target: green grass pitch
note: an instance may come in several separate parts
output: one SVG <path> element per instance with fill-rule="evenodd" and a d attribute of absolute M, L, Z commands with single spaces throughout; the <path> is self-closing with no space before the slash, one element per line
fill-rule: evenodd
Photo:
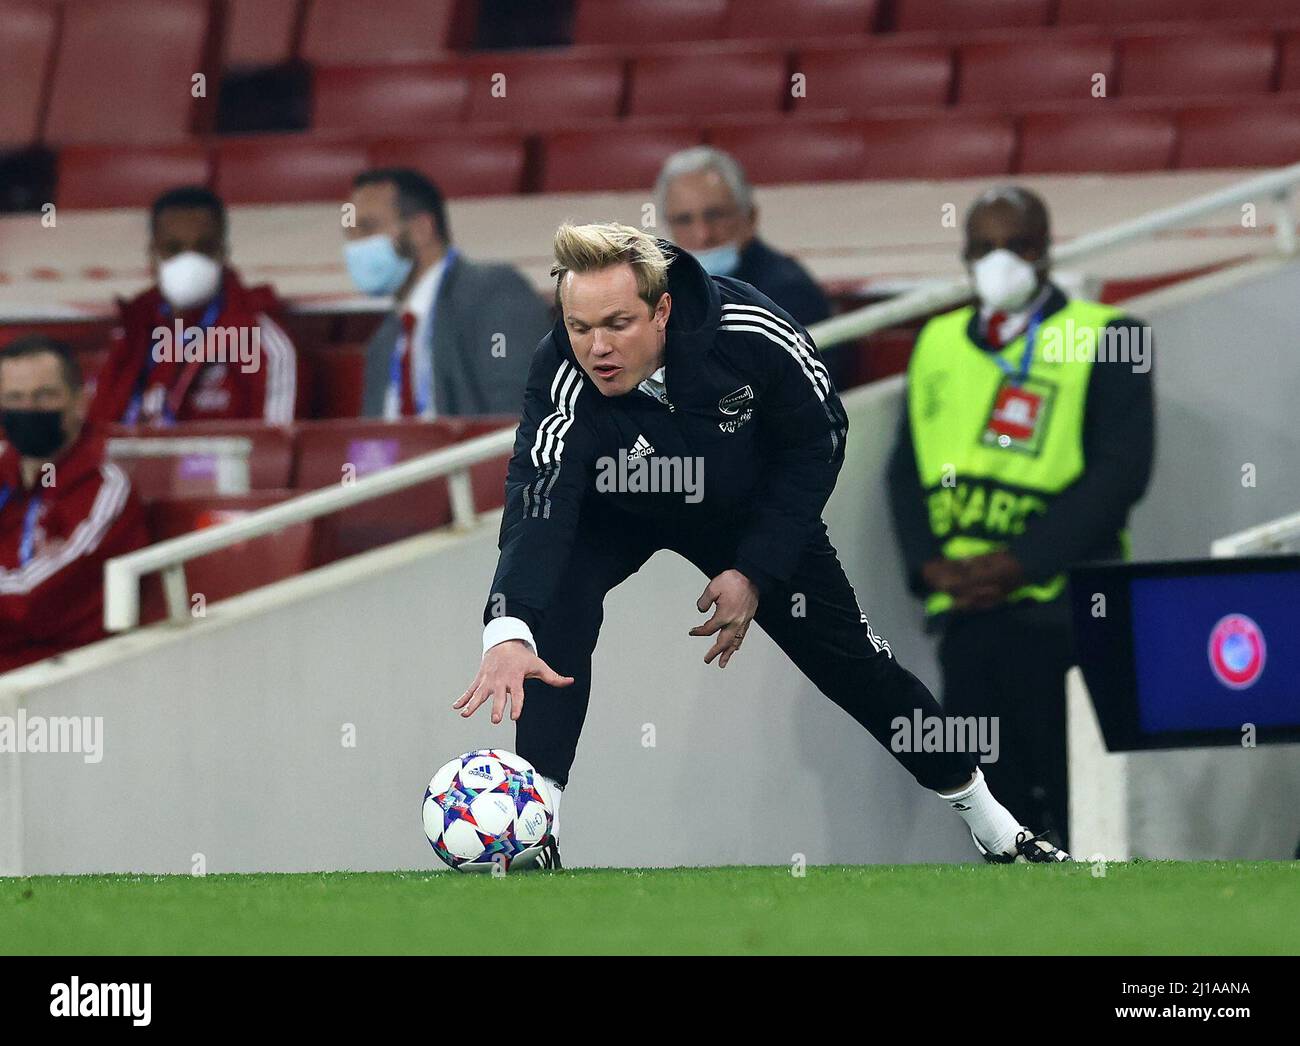
<path fill-rule="evenodd" d="M 158 876 L 79 876 L 0 879 L 0 952 L 10 954 L 442 954 L 487 935 L 501 951 L 535 954 L 1300 954 L 1300 866 L 1295 862 L 1135 862 L 1109 865 L 1101 876 L 1088 864 L 1048 866 L 923 865 L 893 866 L 811 866 L 798 878 L 786 867 L 637 870 L 589 869 L 498 877 L 424 872 Z"/>

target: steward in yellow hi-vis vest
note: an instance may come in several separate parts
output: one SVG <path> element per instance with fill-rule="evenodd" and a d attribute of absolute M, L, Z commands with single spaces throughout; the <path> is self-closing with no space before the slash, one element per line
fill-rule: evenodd
<path fill-rule="evenodd" d="M 1049 221 L 1045 204 L 1027 189 L 1007 188 L 986 192 L 968 212 L 964 255 L 978 300 L 974 304 L 936 317 L 921 330 L 909 363 L 906 394 L 889 471 L 891 505 L 911 591 L 923 598 L 929 628 L 939 632 L 946 713 L 998 718 L 1004 753 L 996 767 L 984 766 L 992 788 L 1024 804 L 1068 847 L 1063 676 L 1074 659 L 1064 594 L 1071 563 L 1127 556 L 1127 514 L 1146 488 L 1153 459 L 1152 339 L 1149 328 L 1114 306 L 1067 298 L 1048 278 Z"/>
<path fill-rule="evenodd" d="M 1025 533 L 1027 525 L 1083 474 L 1085 410 L 1093 365 L 1092 352 L 1063 352 L 1065 346 L 1080 349 L 1103 340 L 1106 325 L 1123 314 L 1117 308 L 1071 300 L 1046 316 L 1032 316 L 1026 330 L 999 351 L 981 349 L 967 334 L 977 309 L 969 307 L 938 317 L 926 326 L 917 342 L 908 369 L 908 414 L 919 479 L 925 494 L 930 529 L 946 558 L 961 559 L 993 551 Z M 1041 582 L 1024 584 L 1007 593 L 1006 600 L 1052 600 L 1062 593 L 1067 577 L 1059 572 Z M 955 600 L 948 592 L 935 591 L 925 600 L 928 615 L 952 609 Z"/>

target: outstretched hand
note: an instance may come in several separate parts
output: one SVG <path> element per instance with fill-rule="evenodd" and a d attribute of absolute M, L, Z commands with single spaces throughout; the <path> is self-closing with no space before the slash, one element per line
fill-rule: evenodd
<path fill-rule="evenodd" d="M 453 705 L 453 709 L 461 710 L 461 717 L 469 717 L 491 697 L 492 701 L 491 721 L 498 725 L 502 720 L 507 700 L 509 700 L 511 721 L 518 720 L 524 705 L 524 679 L 537 679 L 556 688 L 574 684 L 574 677 L 559 675 L 537 655 L 527 643 L 521 640 L 509 640 L 491 647 L 485 654 L 476 677 L 467 690 Z"/>
<path fill-rule="evenodd" d="M 719 635 L 705 657 L 705 664 L 710 663 L 720 655 L 719 668 L 725 668 L 733 654 L 738 651 L 757 609 L 759 599 L 758 588 L 739 570 L 729 569 L 711 580 L 697 602 L 697 610 L 703 614 L 713 607 L 715 611 L 708 621 L 691 629 L 688 634 L 693 636 Z"/>

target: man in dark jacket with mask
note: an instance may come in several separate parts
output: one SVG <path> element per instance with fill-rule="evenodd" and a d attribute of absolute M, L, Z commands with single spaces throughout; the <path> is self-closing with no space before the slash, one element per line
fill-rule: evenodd
<path fill-rule="evenodd" d="M 547 307 L 521 274 L 507 265 L 472 262 L 452 245 L 444 199 L 437 187 L 420 173 L 402 167 L 368 170 L 356 176 L 350 202 L 352 222 L 345 222 L 344 260 L 354 284 L 365 294 L 393 297 L 394 306 L 367 345 L 362 415 L 390 420 L 517 413 L 532 350 L 550 323 Z"/>
<path fill-rule="evenodd" d="M 756 620 L 807 677 L 889 748 L 894 718 L 941 714 L 926 687 L 900 665 L 861 611 L 820 518 L 843 461 L 847 419 L 818 352 L 804 329 L 769 298 L 736 279 L 709 276 L 691 255 L 626 225 L 560 227 L 555 244 L 559 320 L 535 352 L 508 478 L 498 565 L 484 617 L 484 655 L 477 677 L 455 705 L 465 717 L 490 700 L 492 721 L 500 722 L 508 708 L 517 725 L 516 749 L 542 776 L 557 807 L 573 761 L 589 698 L 591 661 L 606 592 L 637 571 L 657 549 L 673 549 L 711 578 L 695 608 L 713 615 L 690 634 L 715 637 L 704 661 L 726 667 Z M 991 796 L 970 752 L 894 752 L 919 783 L 940 793 L 968 823 L 979 847 L 993 860 L 1060 861 L 1065 854 L 1040 841 Z M 558 865 L 558 847 L 550 846 L 542 863 Z"/>
<path fill-rule="evenodd" d="M 0 457 L 0 673 L 102 638 L 103 563 L 107 560 L 148 544 L 144 515 L 121 468 L 104 460 L 103 442 L 85 423 L 85 398 L 75 357 L 70 347 L 35 334 L 21 339 L 0 350 L 0 421 L 6 445 Z"/>
<path fill-rule="evenodd" d="M 696 146 L 671 155 L 659 173 L 655 191 L 661 221 L 665 222 L 674 243 L 692 252 L 710 274 L 728 276 L 754 286 L 806 328 L 830 317 L 830 303 L 816 281 L 797 260 L 772 248 L 758 236 L 758 211 L 746 173 L 731 155 L 709 146 Z"/>

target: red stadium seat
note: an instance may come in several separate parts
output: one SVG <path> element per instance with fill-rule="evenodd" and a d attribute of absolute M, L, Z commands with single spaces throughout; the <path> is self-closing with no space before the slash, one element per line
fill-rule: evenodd
<path fill-rule="evenodd" d="M 382 6 L 359 7 L 355 0 L 314 0 L 309 6 L 301 56 L 315 66 L 428 62 L 467 41 L 468 26 L 461 18 L 473 12 L 455 0 L 385 0 Z"/>
<path fill-rule="evenodd" d="M 225 40 L 222 59 L 224 68 L 245 68 L 271 66 L 287 62 L 296 55 L 298 41 L 294 36 L 299 29 L 298 15 L 302 5 L 300 0 L 225 0 Z"/>
<path fill-rule="evenodd" d="M 960 104 L 983 103 L 1005 107 L 1056 100 L 1089 100 L 1095 75 L 1103 74 L 1109 92 L 1114 81 L 1115 47 L 1109 39 L 1065 37 L 1051 46 L 1049 60 L 1045 60 L 1042 47 L 1027 47 L 1020 41 L 1012 41 L 968 44 L 958 51 L 958 100 Z"/>
<path fill-rule="evenodd" d="M 575 0 L 573 44 L 612 44 L 639 46 L 652 41 L 656 43 L 713 40 L 723 37 L 727 17 L 727 0 Z"/>
<path fill-rule="evenodd" d="M 943 46 L 905 46 L 877 45 L 865 47 L 856 45 L 804 50 L 795 56 L 793 70 L 807 75 L 807 97 L 794 102 L 796 110 L 837 109 L 859 117 L 880 108 L 912 105 L 938 107 L 948 103 L 953 76 L 953 63 L 950 49 Z"/>
<path fill-rule="evenodd" d="M 311 390 L 308 416 L 314 419 L 356 418 L 361 414 L 364 378 L 365 344 L 317 345 L 306 347 L 300 351 L 299 359 L 309 372 Z"/>
<path fill-rule="evenodd" d="M 895 28 L 900 31 L 929 30 L 956 32 L 989 28 L 1032 27 L 1049 25 L 1054 0 L 896 0 Z"/>
<path fill-rule="evenodd" d="M 460 197 L 516 194 L 523 189 L 526 156 L 524 139 L 516 135 L 460 132 L 453 136 L 431 139 L 405 137 L 371 143 L 368 150 L 371 166 L 405 166 L 421 171 L 434 181 L 447 197 Z"/>
<path fill-rule="evenodd" d="M 217 147 L 215 181 L 217 190 L 228 204 L 269 203 L 291 201 L 343 201 L 348 197 L 353 177 L 367 166 L 366 147 L 359 143 L 339 143 L 305 140 L 291 136 L 262 136 L 253 138 L 225 140 Z"/>
<path fill-rule="evenodd" d="M 354 479 L 454 443 L 460 434 L 460 426 L 441 422 L 389 423 L 367 419 L 303 423 L 298 434 L 294 486 L 300 490 L 318 489 Z M 319 565 L 448 524 L 452 521 L 447 481 L 440 479 L 324 517 L 318 521 L 313 562 Z"/>
<path fill-rule="evenodd" d="M 867 152 L 860 131 L 841 122 L 786 119 L 752 126 L 738 126 L 713 129 L 707 133 L 708 142 L 731 154 L 741 165 L 755 184 L 792 183 L 814 181 L 851 180 L 861 178 Z"/>
<path fill-rule="evenodd" d="M 187 140 L 193 128 L 197 105 L 207 103 L 192 96 L 192 77 L 205 71 L 209 5 L 205 0 L 81 0 L 63 6 L 63 23 L 45 136 L 52 144 L 163 144 Z M 209 76 L 206 97 L 215 100 L 216 85 Z M 111 75 L 96 74 L 111 69 Z"/>
<path fill-rule="evenodd" d="M 941 115 L 936 117 L 876 120 L 862 124 L 866 156 L 862 177 L 884 179 L 915 178 L 937 179 L 993 176 L 1009 173 L 1015 146 L 1014 128 L 1009 120 L 999 117 Z"/>
<path fill-rule="evenodd" d="M 662 164 L 673 152 L 703 143 L 703 132 L 694 128 L 648 128 L 620 138 L 613 147 L 610 130 L 561 132 L 544 137 L 542 144 L 540 191 L 549 192 L 648 190 L 653 185 Z"/>
<path fill-rule="evenodd" d="M 0 4 L 0 69 L 4 70 L 5 87 L 0 93 L 0 149 L 28 145 L 39 137 L 41 108 L 51 62 L 55 37 L 56 9 L 52 4 L 20 0 L 3 0 Z"/>
<path fill-rule="evenodd" d="M 561 127 L 580 127 L 594 120 L 607 120 L 619 115 L 624 88 L 624 62 L 621 58 L 585 55 L 576 57 L 568 52 L 560 55 L 512 56 L 508 55 L 492 56 L 468 63 L 470 82 L 469 122 L 479 124 L 499 124 L 522 129 L 557 129 Z"/>
<path fill-rule="evenodd" d="M 1195 22 L 1247 18 L 1272 19 L 1279 14 L 1277 0 L 1235 0 L 1228 4 L 1222 0 L 1059 0 L 1057 25 L 1105 25 L 1115 27 L 1151 22 Z"/>
<path fill-rule="evenodd" d="M 114 318 L 89 319 L 85 321 L 65 321 L 6 324 L 0 327 L 0 349 L 27 334 L 41 334 L 69 344 L 79 355 L 106 350 L 113 329 L 118 321 Z"/>
<path fill-rule="evenodd" d="M 1270 91 L 1277 62 L 1277 48 L 1274 36 L 1269 30 L 1209 34 L 1131 37 L 1119 41 L 1120 93 L 1127 97 L 1172 97 L 1219 96 L 1231 94 L 1262 94 Z"/>
<path fill-rule="evenodd" d="M 309 568 L 314 524 L 309 521 L 287 527 L 275 533 L 245 541 L 192 560 L 185 564 L 186 579 L 191 596 L 201 594 L 207 604 L 298 575 Z M 277 490 L 239 496 L 205 496 L 167 499 L 147 507 L 149 526 L 155 541 L 165 540 L 245 516 L 257 510 L 277 504 L 294 495 L 293 491 Z M 147 622 L 165 617 L 160 587 L 146 585 L 142 602 L 142 619 Z"/>
<path fill-rule="evenodd" d="M 319 132 L 354 132 L 371 136 L 390 133 L 428 133 L 432 125 L 457 123 L 463 118 L 468 96 L 468 84 L 463 67 L 419 65 L 415 66 L 338 67 L 319 69 L 314 79 L 313 130 Z"/>
<path fill-rule="evenodd" d="M 1159 112 L 1140 112 L 1106 108 L 1095 113 L 1061 113 L 1028 115 L 1022 119 L 1019 171 L 1026 173 L 1131 172 L 1165 170 L 1172 164 L 1176 135 L 1174 120 L 1170 115 Z"/>
<path fill-rule="evenodd" d="M 1278 80 L 1278 91 L 1283 92 L 1300 91 L 1300 32 L 1293 32 L 1282 35 L 1280 65 Z"/>
<path fill-rule="evenodd" d="M 504 494 L 510 456 L 508 452 L 497 458 L 483 462 L 470 468 L 475 510 L 481 512 L 500 507 L 504 504 Z M 502 417 L 485 416 L 471 419 L 462 418 L 463 427 L 460 433 L 460 440 L 466 440 L 506 428 L 513 429 L 517 427 L 520 418 L 514 416 Z"/>
<path fill-rule="evenodd" d="M 790 94 L 786 53 L 777 51 L 725 48 L 694 48 L 689 51 L 638 58 L 633 62 L 628 107 L 630 116 L 683 116 L 700 112 L 702 99 L 708 99 L 707 107 L 711 118 L 720 114 L 779 113 Z"/>
<path fill-rule="evenodd" d="M 197 144 L 151 147 L 71 146 L 59 151 L 57 204 L 66 208 L 146 207 L 161 193 L 178 185 L 206 185 L 210 179 L 211 161 L 207 149 Z"/>
<path fill-rule="evenodd" d="M 249 461 L 249 486 L 252 491 L 288 488 L 293 464 L 294 436 L 290 429 L 263 425 L 258 422 L 199 422 L 179 425 L 164 429 L 148 427 L 113 426 L 108 435 L 153 439 L 161 438 L 243 436 L 252 439 L 252 451 Z M 136 493 L 146 500 L 169 497 L 217 493 L 217 456 L 200 453 L 160 458 L 124 458 L 119 462 L 131 477 Z"/>
<path fill-rule="evenodd" d="M 863 383 L 880 380 L 893 375 L 905 372 L 918 334 L 918 328 L 888 329 L 869 336 L 866 340 L 865 358 L 861 361 Z"/>
<path fill-rule="evenodd" d="M 1257 106 L 1237 106 L 1185 110 L 1179 116 L 1179 143 L 1174 166 L 1181 169 L 1200 168 L 1235 168 L 1290 165 L 1300 159 L 1300 104 L 1282 105 L 1265 103 Z"/>
<path fill-rule="evenodd" d="M 790 0 L 732 0 L 727 12 L 725 35 L 730 38 L 787 40 L 800 37 L 849 38 L 870 33 L 881 5 L 879 0 L 799 0 L 793 5 Z"/>

